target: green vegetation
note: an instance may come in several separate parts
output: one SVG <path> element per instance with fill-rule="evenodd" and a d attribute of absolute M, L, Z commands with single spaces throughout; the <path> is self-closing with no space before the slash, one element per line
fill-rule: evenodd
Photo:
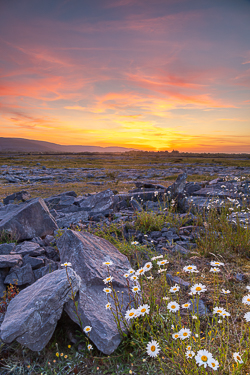
<path fill-rule="evenodd" d="M 126 310 L 132 312 L 133 307 L 142 311 L 142 305 L 146 305 L 146 311 L 124 322 L 128 327 L 128 331 L 118 349 L 110 356 L 103 355 L 93 344 L 93 350 L 88 350 L 89 339 L 78 330 L 78 343 L 72 344 L 67 335 L 69 319 L 64 313 L 47 347 L 39 353 L 35 353 L 15 342 L 9 345 L 0 344 L 0 373 L 17 375 L 21 374 L 34 375 L 76 374 L 85 375 L 93 374 L 120 375 L 132 374 L 136 375 L 163 375 L 196 374 L 241 375 L 250 373 L 250 323 L 246 314 L 250 311 L 250 301 L 242 298 L 250 293 L 245 284 L 250 281 L 250 232 L 237 218 L 233 224 L 227 221 L 232 209 L 236 212 L 241 209 L 227 205 L 219 210 L 212 208 L 206 213 L 196 213 L 192 224 L 194 232 L 200 233 L 196 240 L 197 248 L 185 256 L 172 252 L 170 248 L 162 248 L 162 258 L 151 259 L 161 255 L 156 252 L 153 244 L 139 244 L 132 235 L 129 239 L 125 234 L 127 230 L 142 232 L 146 237 L 149 232 L 174 226 L 178 232 L 189 223 L 191 215 L 182 216 L 177 214 L 174 205 L 159 213 L 142 211 L 136 212 L 130 222 L 111 223 L 107 225 L 89 226 L 88 231 L 109 241 L 117 247 L 120 252 L 126 255 L 135 271 L 145 267 L 142 273 L 138 273 L 142 299 L 140 300 L 135 292 L 135 307 L 129 305 Z M 80 183 L 27 185 L 22 187 L 30 192 L 32 197 L 39 196 L 46 197 L 68 190 L 75 190 L 77 194 L 103 190 L 107 188 L 117 189 L 116 182 L 118 169 L 129 168 L 145 169 L 149 156 L 130 155 L 119 155 L 119 159 L 109 155 L 80 155 L 65 155 L 61 157 L 50 155 L 24 155 L 19 165 L 34 165 L 39 162 L 43 165 L 57 167 L 89 166 L 110 168 L 109 177 L 113 183 L 100 186 L 89 186 L 84 181 Z M 250 165 L 250 160 L 235 160 L 228 158 L 192 158 L 183 156 L 173 158 L 156 155 L 149 158 L 152 164 L 175 163 L 214 163 L 220 165 Z M 167 285 L 166 272 L 190 282 L 188 289 Z M 195 309 L 201 298 L 208 308 L 208 314 L 200 317 Z M 16 191 L 16 187 L 2 184 L 0 189 L 1 197 Z M 213 179 L 218 176 L 195 175 L 189 177 L 189 181 L 200 181 Z M 19 164 L 18 158 L 0 158 L 3 164 Z M 135 186 L 118 181 L 118 188 L 125 191 Z M 0 243 L 14 241 L 3 232 Z M 194 307 L 190 314 L 185 305 L 191 300 Z M 109 283 L 112 292 L 108 298 L 116 298 L 112 283 Z M 215 269 L 210 261 L 224 262 Z M 208 350 L 202 355 L 197 357 L 200 350 Z M 133 288 L 134 282 L 130 280 L 129 291 Z M 235 276 L 244 273 L 242 281 Z M 11 296 L 16 292 L 13 287 L 9 291 Z M 146 268 L 145 264 L 152 262 L 152 267 Z M 107 267 L 107 277 L 112 275 Z M 196 294 L 190 295 L 191 287 Z M 158 168 L 167 168 L 161 164 Z M 249 206 L 243 209 L 249 212 Z M 58 231 L 58 238 L 63 232 Z M 198 269 L 198 273 L 190 271 Z M 82 350 L 78 347 L 80 341 Z M 72 330 L 76 329 L 73 323 Z M 190 349 L 187 354 L 188 345 Z M 212 359 L 208 361 L 210 355 Z"/>

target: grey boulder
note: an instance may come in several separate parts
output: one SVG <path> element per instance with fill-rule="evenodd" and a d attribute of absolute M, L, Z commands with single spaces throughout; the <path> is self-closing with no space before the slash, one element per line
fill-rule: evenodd
<path fill-rule="evenodd" d="M 21 191 L 12 194 L 3 199 L 4 206 L 10 203 L 17 202 L 24 202 L 32 197 L 31 196 L 27 191 Z"/>
<path fill-rule="evenodd" d="M 9 303 L 5 317 L 1 327 L 1 339 L 6 343 L 10 343 L 15 340 L 34 351 L 39 351 L 43 349 L 49 341 L 55 329 L 57 322 L 60 318 L 62 313 L 64 304 L 71 298 L 71 290 L 65 268 L 46 275 L 27 288 L 23 290 L 13 299 Z M 77 292 L 80 286 L 80 279 L 72 269 L 68 268 L 68 273 L 70 278 L 74 293 Z"/>
<path fill-rule="evenodd" d="M 15 255 L 0 255 L 0 268 L 12 267 L 16 265 L 21 265 L 22 263 L 22 259 L 21 255 L 17 254 Z"/>
<path fill-rule="evenodd" d="M 11 253 L 14 249 L 16 245 L 15 243 L 2 243 L 4 244 L 0 244 L 0 255 L 7 255 Z"/>
<path fill-rule="evenodd" d="M 112 190 L 109 189 L 90 196 L 83 200 L 80 204 L 81 207 L 86 211 L 91 211 L 92 215 L 94 213 L 99 213 L 113 208 L 115 204 L 119 199 L 115 196 Z"/>
<path fill-rule="evenodd" d="M 15 283 L 20 286 L 23 285 L 31 284 L 36 281 L 33 273 L 32 268 L 30 264 L 26 264 L 25 266 L 15 269 L 14 271 L 8 274 L 4 281 L 5 284 L 15 284 Z"/>
<path fill-rule="evenodd" d="M 107 267 L 102 263 L 106 261 L 112 261 L 113 265 L 110 268 L 110 273 L 114 278 L 112 282 L 117 293 L 123 300 L 123 306 L 122 313 L 124 314 L 129 305 L 130 300 L 126 280 L 123 275 L 131 266 L 126 256 L 122 254 L 110 243 L 106 240 L 98 237 L 86 232 L 76 232 L 68 229 L 57 241 L 57 246 L 60 253 L 61 263 L 70 262 L 74 270 L 81 278 L 81 286 L 78 298 L 78 307 L 79 313 L 83 326 L 90 325 L 92 329 L 89 335 L 90 338 L 100 351 L 106 354 L 111 354 L 118 346 L 121 341 L 121 336 L 117 328 L 112 312 L 106 309 L 107 297 L 103 290 L 106 285 L 102 282 L 108 275 Z M 72 320 L 79 324 L 76 317 L 73 303 L 70 300 L 65 306 L 66 311 Z"/>
<path fill-rule="evenodd" d="M 30 241 L 25 241 L 15 247 L 15 252 L 18 254 L 22 255 L 23 257 L 27 255 L 32 256 L 38 256 L 44 254 L 45 252 L 44 248 L 40 247 L 41 246 L 37 243 Z"/>
<path fill-rule="evenodd" d="M 178 196 L 179 194 L 183 193 L 186 184 L 187 174 L 185 173 L 181 173 L 183 174 L 179 174 L 176 180 L 172 186 L 170 187 L 169 188 L 171 192 L 171 197 L 174 198 Z"/>
<path fill-rule="evenodd" d="M 49 234 L 53 234 L 54 230 L 58 228 L 56 223 L 53 217 L 50 213 L 47 206 L 42 198 L 35 198 L 28 202 L 18 205 L 16 209 L 9 212 L 5 214 L 0 222 L 0 233 L 5 231 L 10 234 L 14 236 L 17 241 L 27 240 L 37 236 L 43 237 Z"/>

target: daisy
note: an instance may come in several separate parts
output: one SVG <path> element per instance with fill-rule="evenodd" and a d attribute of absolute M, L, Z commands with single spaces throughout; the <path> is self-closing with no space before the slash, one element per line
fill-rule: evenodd
<path fill-rule="evenodd" d="M 137 316 L 137 312 L 136 309 L 132 308 L 132 309 L 126 311 L 125 315 L 125 319 L 129 320 L 136 317 Z"/>
<path fill-rule="evenodd" d="M 158 261 L 157 263 L 159 266 L 164 265 L 168 263 L 169 263 L 169 261 L 165 259 L 165 260 Z"/>
<path fill-rule="evenodd" d="M 113 278 L 114 277 L 110 276 L 103 280 L 104 283 L 106 284 L 110 282 L 112 282 Z"/>
<path fill-rule="evenodd" d="M 165 297 L 164 295 L 163 300 L 169 300 L 171 298 L 167 297 Z"/>
<path fill-rule="evenodd" d="M 217 273 L 221 272 L 219 271 L 221 270 L 217 267 L 214 267 L 210 269 L 210 272 Z"/>
<path fill-rule="evenodd" d="M 85 333 L 89 333 L 92 329 L 92 327 L 90 326 L 86 326 L 85 328 L 84 326 L 84 331 Z"/>
<path fill-rule="evenodd" d="M 203 285 L 199 283 L 200 284 L 196 284 L 192 287 L 191 288 L 191 292 L 194 294 L 200 294 L 201 292 L 205 292 L 207 290 L 205 285 Z"/>
<path fill-rule="evenodd" d="M 67 264 L 67 262 L 60 265 L 63 267 L 68 267 L 72 266 L 72 264 L 68 262 Z"/>
<path fill-rule="evenodd" d="M 129 273 L 131 275 L 132 274 L 136 271 L 132 269 L 130 269 L 126 272 Z"/>
<path fill-rule="evenodd" d="M 188 308 L 190 305 L 190 303 L 184 303 L 186 304 L 182 304 L 182 308 Z"/>
<path fill-rule="evenodd" d="M 228 290 L 222 289 L 222 293 L 224 294 L 228 294 L 231 293 L 230 290 Z"/>
<path fill-rule="evenodd" d="M 192 265 L 188 265 L 190 266 L 185 266 L 183 269 L 183 271 L 191 273 L 196 272 L 198 272 L 197 267 Z"/>
<path fill-rule="evenodd" d="M 140 315 L 143 316 L 146 314 L 149 314 L 150 306 L 148 304 L 144 304 L 144 305 L 138 307 L 138 309 L 137 309 Z"/>
<path fill-rule="evenodd" d="M 218 307 L 214 307 L 213 312 L 213 314 L 219 314 L 221 316 L 225 310 L 223 309 L 225 308 Z"/>
<path fill-rule="evenodd" d="M 192 349 L 190 345 L 189 345 L 186 347 L 187 351 L 191 351 L 191 349 Z"/>
<path fill-rule="evenodd" d="M 233 352 L 233 357 L 235 361 L 239 363 L 243 363 L 243 361 L 240 354 L 238 353 L 240 352 L 235 352 L 234 354 Z"/>
<path fill-rule="evenodd" d="M 133 294 L 134 293 L 138 293 L 140 291 L 140 287 L 138 286 L 134 286 L 132 289 Z"/>
<path fill-rule="evenodd" d="M 178 311 L 180 306 L 177 302 L 169 302 L 167 306 L 167 309 L 173 312 Z"/>
<path fill-rule="evenodd" d="M 151 262 L 147 262 L 144 266 L 145 267 L 143 267 L 145 271 L 149 271 L 153 266 Z"/>
<path fill-rule="evenodd" d="M 93 349 L 92 345 L 90 343 L 87 347 L 89 351 Z"/>
<path fill-rule="evenodd" d="M 107 294 L 109 294 L 113 291 L 109 288 L 104 288 L 103 291 Z"/>
<path fill-rule="evenodd" d="M 131 242 L 131 245 L 138 245 L 140 243 L 138 241 L 135 241 Z"/>
<path fill-rule="evenodd" d="M 163 258 L 163 255 L 159 255 L 159 256 L 152 257 L 151 259 L 152 261 Z"/>
<path fill-rule="evenodd" d="M 248 313 L 245 313 L 244 317 L 248 323 L 250 320 L 250 312 L 246 312 Z"/>
<path fill-rule="evenodd" d="M 145 273 L 145 269 L 143 268 L 141 268 L 137 270 L 135 274 L 135 275 L 139 276 L 144 274 Z"/>
<path fill-rule="evenodd" d="M 210 265 L 214 267 L 224 266 L 224 263 L 216 261 L 212 261 L 211 260 Z"/>
<path fill-rule="evenodd" d="M 196 353 L 190 350 L 188 350 L 187 352 L 186 350 L 185 356 L 188 358 L 193 358 L 195 354 Z"/>
<path fill-rule="evenodd" d="M 197 320 L 198 319 L 196 315 L 192 315 L 192 318 L 193 320 Z"/>
<path fill-rule="evenodd" d="M 129 273 L 125 273 L 123 276 L 123 277 L 127 278 L 131 275 Z"/>
<path fill-rule="evenodd" d="M 155 278 L 153 276 L 149 276 L 148 278 L 147 276 L 147 279 L 152 280 Z"/>
<path fill-rule="evenodd" d="M 182 328 L 179 332 L 180 339 L 184 340 L 185 339 L 189 337 L 190 337 L 191 334 L 191 330 L 190 329 Z"/>
<path fill-rule="evenodd" d="M 225 310 L 224 310 L 222 314 L 221 315 L 223 318 L 227 316 L 230 316 L 230 313 Z"/>
<path fill-rule="evenodd" d="M 217 370 L 219 366 L 219 362 L 213 358 L 211 358 L 213 359 L 208 361 L 208 366 L 214 370 Z"/>
<path fill-rule="evenodd" d="M 168 270 L 166 269 L 159 269 L 158 272 L 159 274 L 163 272 L 166 272 Z"/>
<path fill-rule="evenodd" d="M 102 263 L 104 264 L 102 265 L 108 265 L 106 266 L 113 265 L 113 262 L 111 261 L 107 261 Z"/>
<path fill-rule="evenodd" d="M 246 286 L 246 289 L 250 290 L 250 286 Z"/>
<path fill-rule="evenodd" d="M 205 350 L 200 350 L 198 351 L 196 356 L 195 357 L 196 363 L 200 366 L 204 365 L 204 368 L 206 368 L 209 362 L 213 360 L 212 354 L 206 350 L 204 349 Z"/>
<path fill-rule="evenodd" d="M 139 278 L 135 275 L 134 275 L 129 278 L 134 281 L 135 281 Z"/>
<path fill-rule="evenodd" d="M 106 309 L 111 309 L 111 303 L 107 303 L 105 306 Z"/>
<path fill-rule="evenodd" d="M 244 296 L 242 300 L 242 303 L 248 305 L 250 305 L 250 294 L 249 294 L 245 296 Z"/>
<path fill-rule="evenodd" d="M 151 357 L 156 357 L 160 351 L 159 345 L 160 344 L 156 342 L 158 341 L 153 340 L 151 341 L 147 344 L 147 354 Z"/>
<path fill-rule="evenodd" d="M 173 335 L 172 333 L 172 338 L 176 340 L 177 339 L 179 338 L 179 333 L 174 333 Z"/>
<path fill-rule="evenodd" d="M 170 291 L 171 293 L 175 293 L 179 291 L 180 287 L 180 285 L 179 287 L 176 283 L 176 285 L 170 288 Z"/>

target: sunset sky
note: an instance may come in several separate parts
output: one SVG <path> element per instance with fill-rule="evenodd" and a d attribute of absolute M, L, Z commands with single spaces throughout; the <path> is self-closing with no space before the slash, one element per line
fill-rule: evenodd
<path fill-rule="evenodd" d="M 250 0 L 56 0 L 7 0 L 0 3 L 0 137 L 15 137 L 47 141 L 61 144 L 130 147 L 145 150 L 172 150 L 202 152 L 250 152 Z"/>

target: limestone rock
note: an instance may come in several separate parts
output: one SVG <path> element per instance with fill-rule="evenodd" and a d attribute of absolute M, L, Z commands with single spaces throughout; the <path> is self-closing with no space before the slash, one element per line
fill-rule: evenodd
<path fill-rule="evenodd" d="M 66 274 L 66 270 L 62 269 L 46 275 L 27 288 L 23 290 L 13 299 L 9 303 L 5 317 L 1 327 L 1 338 L 5 343 L 10 343 L 16 339 L 21 344 L 34 351 L 39 351 L 43 349 L 49 341 L 55 329 L 57 322 L 60 318 L 62 313 L 64 304 L 71 298 L 71 288 Z M 73 288 L 75 294 L 80 286 L 80 279 L 72 269 L 68 268 L 68 272 Z"/>
<path fill-rule="evenodd" d="M 12 194 L 3 199 L 4 206 L 10 203 L 17 202 L 24 202 L 31 198 L 31 195 L 26 191 L 21 191 Z"/>
<path fill-rule="evenodd" d="M 15 255 L 0 255 L 0 268 L 13 267 L 13 266 L 22 264 L 22 259 L 21 255 L 17 254 Z"/>
<path fill-rule="evenodd" d="M 43 199 L 39 198 L 35 198 L 27 203 L 23 203 L 14 210 L 8 213 L 6 213 L 0 222 L 0 233 L 6 231 L 14 236 L 16 240 L 20 241 L 23 240 L 31 239 L 34 237 L 38 236 L 42 237 L 48 234 L 53 234 L 54 230 L 58 228 L 56 223 L 53 217 L 50 213 Z"/>
<path fill-rule="evenodd" d="M 86 211 L 90 211 L 93 213 L 100 213 L 104 211 L 108 210 L 114 207 L 115 202 L 119 200 L 114 194 L 112 190 L 109 189 L 90 196 L 83 200 L 80 204 L 81 207 Z"/>
<path fill-rule="evenodd" d="M 7 255 L 11 253 L 14 249 L 16 245 L 15 243 L 2 243 L 4 244 L 0 244 L 0 255 Z"/>
<path fill-rule="evenodd" d="M 35 281 L 46 275 L 47 274 L 51 273 L 57 270 L 58 268 L 58 267 L 57 263 L 53 262 L 48 264 L 47 265 L 36 270 L 34 270 Z"/>
<path fill-rule="evenodd" d="M 18 268 L 14 271 L 7 275 L 7 276 L 4 281 L 4 284 L 13 284 L 17 283 L 17 285 L 24 285 L 31 284 L 36 281 L 33 273 L 32 268 L 30 264 L 27 264 L 22 267 Z"/>
<path fill-rule="evenodd" d="M 108 275 L 107 267 L 102 263 L 110 260 L 114 263 L 110 268 L 110 272 L 113 277 L 113 285 L 119 296 L 123 296 L 123 314 L 129 303 L 129 298 L 126 280 L 123 275 L 131 266 L 126 256 L 122 254 L 108 241 L 86 232 L 76 232 L 68 229 L 57 241 L 57 246 L 59 250 L 62 263 L 67 262 L 71 263 L 72 267 L 81 278 L 81 287 L 79 292 L 78 307 L 83 326 L 90 325 L 92 329 L 89 336 L 98 349 L 106 354 L 111 354 L 118 346 L 121 340 L 121 337 L 115 323 L 114 318 L 111 312 L 105 308 L 107 301 L 107 297 L 103 290 L 106 285 L 102 282 Z M 74 312 L 74 308 L 72 302 L 65 304 L 65 309 L 73 321 L 79 324 Z"/>

